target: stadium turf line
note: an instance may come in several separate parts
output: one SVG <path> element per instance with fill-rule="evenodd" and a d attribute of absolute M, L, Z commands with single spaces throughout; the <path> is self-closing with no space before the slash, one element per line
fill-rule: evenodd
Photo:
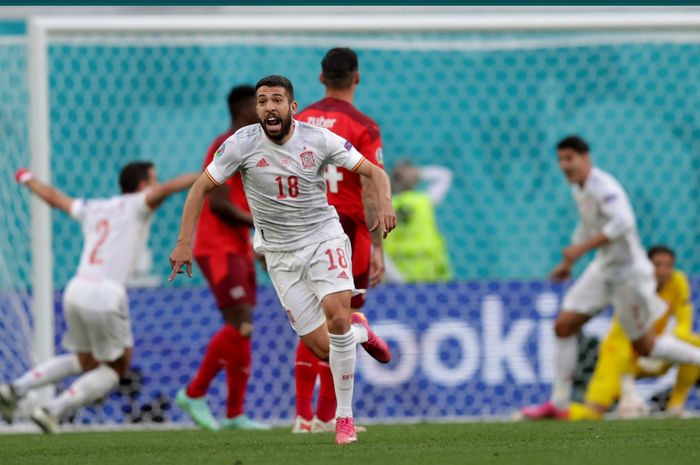
<path fill-rule="evenodd" d="M 344 447 L 334 446 L 332 434 L 291 435 L 288 429 L 276 429 L 270 432 L 243 432 L 159 431 L 95 433 L 70 433 L 56 436 L 28 435 L 0 435 L 0 464 L 75 465 L 89 464 L 100 465 L 126 464 L 133 465 L 215 465 L 337 465 L 350 464 L 367 465 L 450 464 L 585 465 L 604 464 L 627 465 L 679 465 L 700 463 L 700 420 L 647 420 L 642 421 L 509 423 L 431 424 L 380 426 L 369 426 L 369 431 L 360 435 L 360 443 Z"/>

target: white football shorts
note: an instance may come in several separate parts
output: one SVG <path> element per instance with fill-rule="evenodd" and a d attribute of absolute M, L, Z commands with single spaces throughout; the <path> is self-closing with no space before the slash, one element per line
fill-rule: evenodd
<path fill-rule="evenodd" d="M 325 323 L 326 319 L 320 303 L 329 294 L 348 290 L 356 293 L 353 280 L 351 246 L 347 235 L 342 235 L 317 244 L 313 244 L 290 252 L 264 252 L 270 278 L 292 326 L 300 337 L 310 333 Z"/>
<path fill-rule="evenodd" d="M 563 298 L 562 310 L 588 315 L 592 317 L 611 305 L 628 337 L 633 341 L 637 340 L 651 328 L 656 320 L 662 316 L 666 309 L 667 305 L 656 293 L 656 280 L 653 275 L 646 273 L 632 273 L 624 279 L 613 280 L 606 277 L 601 267 L 597 262 L 593 261 L 587 267 L 582 274 L 568 290 Z"/>
<path fill-rule="evenodd" d="M 90 352 L 96 360 L 104 362 L 112 362 L 121 356 L 126 348 L 133 347 L 133 337 L 131 327 L 126 290 L 123 285 L 107 279 L 95 279 L 75 277 L 68 284 L 63 295 L 63 307 L 68 328 L 63 340 L 63 346 L 68 350 L 75 352 Z"/>

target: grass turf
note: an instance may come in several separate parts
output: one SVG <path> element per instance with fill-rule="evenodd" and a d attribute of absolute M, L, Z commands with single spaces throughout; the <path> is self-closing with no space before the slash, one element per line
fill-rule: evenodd
<path fill-rule="evenodd" d="M 648 420 L 640 421 L 506 423 L 433 424 L 370 426 L 369 431 L 360 435 L 358 444 L 344 447 L 333 445 L 333 434 L 291 435 L 289 429 L 276 429 L 270 432 L 238 432 L 166 431 L 71 433 L 56 436 L 28 435 L 0 435 L 0 464 L 80 465 L 85 464 L 108 465 L 118 464 L 215 465 L 314 465 L 373 464 L 390 465 L 422 464 L 427 465 L 457 464 L 580 465 L 606 464 L 627 465 L 675 465 L 700 463 L 700 420 Z"/>

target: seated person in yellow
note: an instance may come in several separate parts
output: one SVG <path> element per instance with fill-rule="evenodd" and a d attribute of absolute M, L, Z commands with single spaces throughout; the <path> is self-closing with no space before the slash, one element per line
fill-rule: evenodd
<path fill-rule="evenodd" d="M 631 405 L 636 397 L 634 390 L 634 378 L 664 375 L 672 365 L 659 360 L 638 357 L 624 331 L 616 319 L 613 323 L 611 330 L 601 344 L 594 372 L 585 394 L 585 404 L 572 403 L 569 408 L 569 420 L 596 419 L 602 418 L 616 400 L 620 399 L 619 413 L 626 398 L 632 399 Z M 658 286 L 657 291 L 660 297 L 668 303 L 667 311 L 656 323 L 656 333 L 671 332 L 677 337 L 696 346 L 700 346 L 700 336 L 692 333 L 693 309 L 690 299 L 690 289 L 686 275 L 681 271 L 675 269 L 675 254 L 670 248 L 663 246 L 655 246 L 649 250 L 648 255 L 654 265 Z M 683 413 L 684 405 L 690 389 L 700 377 L 700 367 L 688 365 L 680 365 L 676 381 L 667 409 L 669 413 L 679 415 Z M 674 326 L 671 320 L 675 320 Z"/>

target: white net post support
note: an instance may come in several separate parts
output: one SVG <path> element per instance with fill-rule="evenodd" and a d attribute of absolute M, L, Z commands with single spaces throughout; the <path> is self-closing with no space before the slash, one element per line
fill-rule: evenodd
<path fill-rule="evenodd" d="M 31 202 L 32 294 L 33 298 L 32 311 L 34 334 L 33 342 L 34 362 L 41 362 L 51 357 L 54 353 L 54 301 L 52 241 L 51 207 L 32 195 Z M 31 169 L 39 179 L 47 181 L 51 180 L 50 163 L 49 104 L 48 95 L 48 60 L 47 31 L 34 20 L 30 20 L 28 30 L 28 48 L 29 116 L 29 139 L 31 155 Z M 48 386 L 39 393 L 39 400 L 44 401 L 53 394 L 54 386 Z"/>

